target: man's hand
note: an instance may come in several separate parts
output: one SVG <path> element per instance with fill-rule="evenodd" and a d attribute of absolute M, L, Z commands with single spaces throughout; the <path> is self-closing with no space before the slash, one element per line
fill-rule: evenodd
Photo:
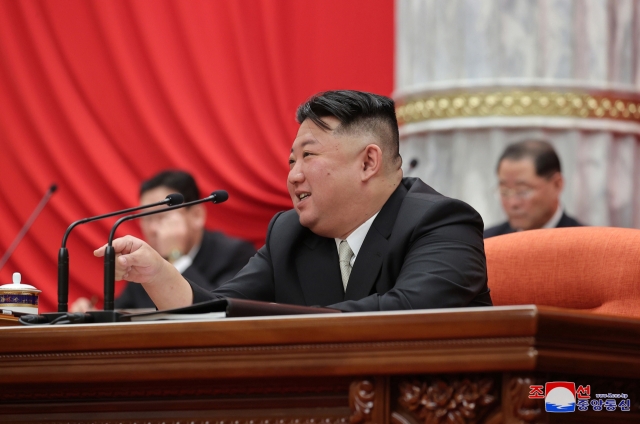
<path fill-rule="evenodd" d="M 152 248 L 148 244 L 141 240 L 131 236 L 127 236 L 113 240 L 112 244 L 116 253 L 115 268 L 115 276 L 116 280 L 125 280 L 141 283 L 152 283 L 157 279 L 158 275 L 163 273 L 165 265 L 171 266 Z M 94 251 L 94 255 L 98 257 L 103 257 L 107 246 L 105 245 Z"/>
<path fill-rule="evenodd" d="M 114 240 L 112 244 L 116 254 L 115 266 L 116 264 L 115 274 L 116 280 L 125 280 L 141 283 L 155 304 L 160 309 L 168 309 L 191 305 L 193 297 L 191 287 L 174 266 L 162 258 L 160 254 L 143 241 L 132 236 L 126 236 Z M 105 256 L 106 245 L 94 251 L 94 255 L 98 257 Z"/>

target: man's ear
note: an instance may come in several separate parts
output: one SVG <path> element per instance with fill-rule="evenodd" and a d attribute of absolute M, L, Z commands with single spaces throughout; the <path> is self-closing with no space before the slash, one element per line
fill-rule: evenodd
<path fill-rule="evenodd" d="M 190 216 L 191 225 L 197 229 L 203 229 L 206 221 L 206 207 L 202 204 L 198 204 L 188 208 L 189 210 L 188 212 Z"/>
<path fill-rule="evenodd" d="M 382 160 L 382 150 L 378 145 L 374 144 L 368 144 L 365 148 L 362 154 L 362 159 L 361 178 L 363 182 L 367 181 L 375 175 L 381 171 L 383 165 Z"/>
<path fill-rule="evenodd" d="M 563 189 L 564 185 L 564 180 L 562 175 L 560 172 L 556 172 L 551 178 L 551 180 L 555 189 L 558 193 L 561 193 Z"/>

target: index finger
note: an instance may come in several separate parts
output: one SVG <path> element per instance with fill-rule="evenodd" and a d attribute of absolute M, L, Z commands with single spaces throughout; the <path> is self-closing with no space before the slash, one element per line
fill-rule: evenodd
<path fill-rule="evenodd" d="M 102 257 L 104 256 L 107 244 L 106 244 L 101 247 L 93 251 L 94 256 L 98 257 Z"/>
<path fill-rule="evenodd" d="M 133 252 L 137 250 L 145 244 L 143 241 L 132 236 L 127 235 L 123 237 L 113 240 L 112 244 L 115 253 L 123 254 L 127 254 Z M 94 251 L 94 255 L 98 257 L 104 256 L 107 245 L 106 244 Z"/>

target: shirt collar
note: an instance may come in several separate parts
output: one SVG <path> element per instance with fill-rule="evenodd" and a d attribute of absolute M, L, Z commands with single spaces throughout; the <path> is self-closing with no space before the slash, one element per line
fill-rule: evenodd
<path fill-rule="evenodd" d="M 353 253 L 350 263 L 352 267 L 360 249 L 369 230 L 373 222 L 379 213 L 379 210 L 370 218 L 362 224 L 347 237 L 346 240 Z M 342 240 L 343 239 L 335 238 L 336 248 L 339 248 L 339 245 Z"/>
<path fill-rule="evenodd" d="M 186 271 L 186 269 L 190 267 L 194 260 L 201 247 L 201 243 L 200 243 L 193 246 L 193 247 L 187 254 L 182 256 L 176 260 L 173 264 L 176 269 L 182 274 Z"/>
<path fill-rule="evenodd" d="M 556 211 L 552 217 L 542 228 L 556 228 L 559 223 L 561 219 L 563 214 L 563 210 L 560 204 L 559 203 Z"/>

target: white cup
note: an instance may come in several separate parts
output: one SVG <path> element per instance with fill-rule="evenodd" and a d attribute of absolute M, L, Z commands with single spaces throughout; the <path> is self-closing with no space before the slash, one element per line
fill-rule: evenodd
<path fill-rule="evenodd" d="M 0 309 L 10 310 L 16 312 L 20 312 L 30 314 L 38 314 L 38 306 L 39 294 L 41 291 L 30 285 L 26 284 L 21 284 L 21 273 L 13 273 L 13 284 L 0 285 Z"/>

